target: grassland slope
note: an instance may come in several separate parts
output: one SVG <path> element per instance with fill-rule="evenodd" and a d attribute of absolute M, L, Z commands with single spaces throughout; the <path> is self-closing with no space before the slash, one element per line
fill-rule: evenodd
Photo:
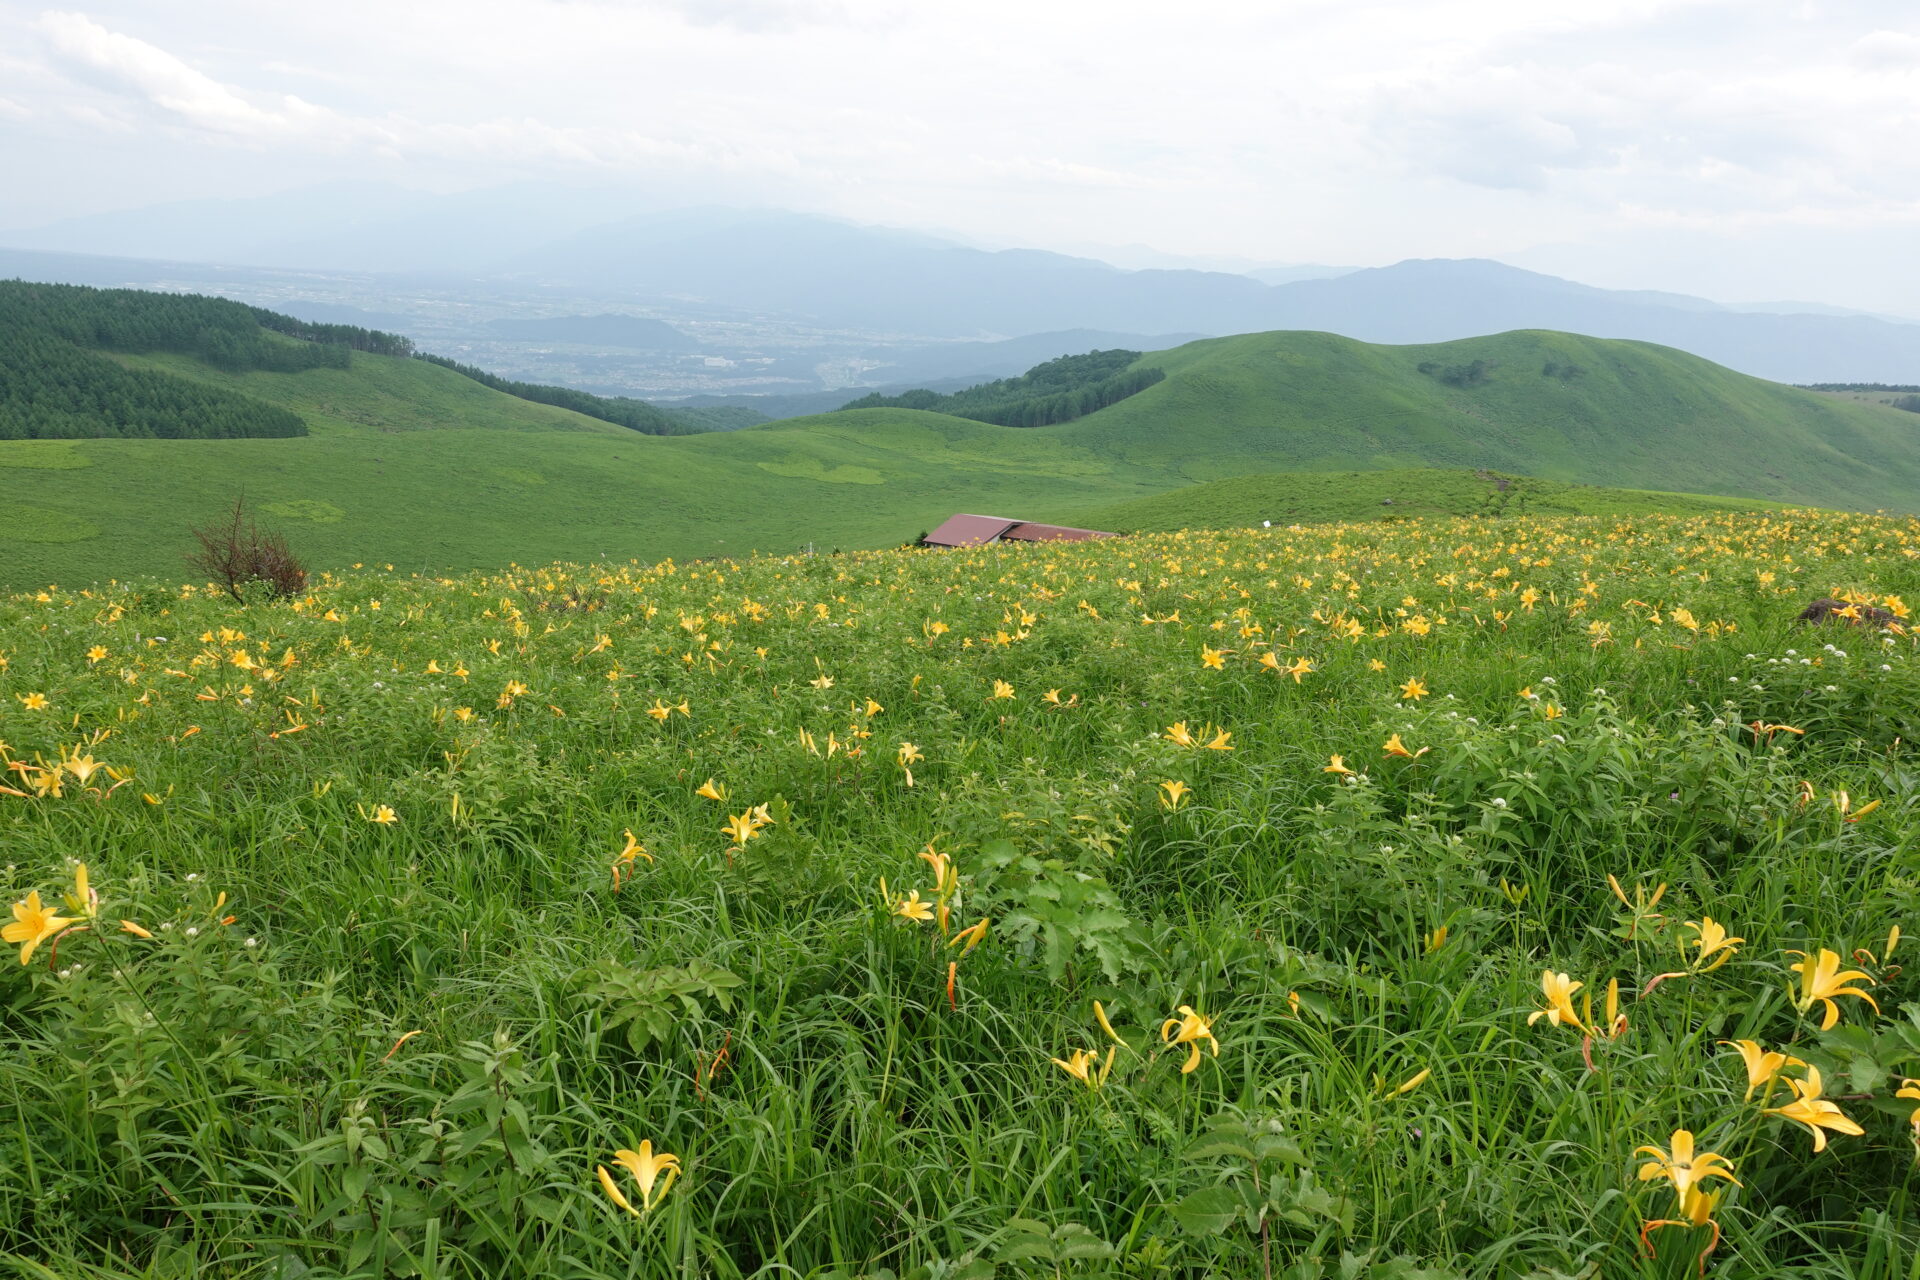
<path fill-rule="evenodd" d="M 1716 511 L 1758 511 L 1776 505 L 1757 500 L 1576 485 L 1492 472 L 1419 468 L 1361 472 L 1296 472 L 1232 477 L 1082 511 L 1077 518 L 1087 526 L 1127 533 L 1256 527 L 1267 521 L 1277 525 L 1454 516 L 1703 514 Z"/>
<path fill-rule="evenodd" d="M 1255 472 L 1413 467 L 1486 468 L 1576 483 L 1734 495 L 1834 507 L 1920 509 L 1920 415 L 1825 397 L 1740 374 L 1667 347 L 1541 331 L 1521 331 L 1436 345 L 1384 347 L 1321 333 L 1269 333 L 1203 341 L 1142 358 L 1166 370 L 1166 380 L 1091 416 L 1056 429 L 1060 439 L 1122 464 L 1171 472 L 1191 482 Z"/>
<path fill-rule="evenodd" d="M 391 562 L 410 570 L 453 570 L 557 559 L 732 555 L 754 550 L 861 548 L 903 543 L 960 508 L 1079 523 L 1112 504 L 1237 475 L 1439 467 L 1485 469 L 1631 488 L 1688 489 L 1831 507 L 1920 509 L 1920 415 L 1838 401 L 1744 377 L 1661 347 L 1525 332 L 1432 347 L 1380 348 L 1324 334 L 1282 333 L 1203 341 L 1145 357 L 1169 376 L 1135 396 L 1072 423 L 1023 430 L 902 408 L 847 411 L 722 433 L 660 438 L 501 393 L 426 362 L 354 351 L 346 368 L 228 373 L 182 354 L 120 355 L 125 363 L 241 392 L 301 414 L 312 434 L 287 440 L 101 440 L 0 442 L 0 587 L 181 572 L 189 521 L 221 511 L 242 492 L 318 567 Z"/>

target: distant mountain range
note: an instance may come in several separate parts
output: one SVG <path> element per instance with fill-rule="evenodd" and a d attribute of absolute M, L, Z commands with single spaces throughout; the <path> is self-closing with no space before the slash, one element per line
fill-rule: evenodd
<path fill-rule="evenodd" d="M 1288 278 L 1294 271 L 1325 272 L 1330 268 L 1262 268 L 1253 274 L 1183 269 L 1124 270 L 1093 259 L 1035 250 L 985 251 L 931 236 L 781 211 L 705 208 L 613 216 L 621 204 L 604 196 L 516 186 L 447 197 L 380 188 L 332 188 L 249 201 L 204 202 L 81 219 L 29 231 L 0 232 L 0 244 L 41 251 L 107 253 L 183 261 L 380 272 L 454 273 L 647 301 L 718 307 L 805 324 L 910 338 L 984 338 L 1084 328 L 1147 334 L 1319 330 L 1384 344 L 1434 342 L 1519 329 L 1546 328 L 1672 345 L 1748 373 L 1783 381 L 1920 381 L 1920 324 L 1789 303 L 1736 307 L 1678 294 L 1600 289 L 1486 260 L 1418 260 L 1317 278 Z"/>

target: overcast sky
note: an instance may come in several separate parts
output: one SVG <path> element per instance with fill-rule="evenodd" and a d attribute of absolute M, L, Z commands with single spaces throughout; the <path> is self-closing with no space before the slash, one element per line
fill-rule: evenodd
<path fill-rule="evenodd" d="M 96 0 L 73 9 L 0 1 L 0 228 L 187 197 L 261 195 L 324 181 L 367 179 L 445 191 L 526 179 L 638 185 L 669 201 L 766 204 L 959 234 L 979 243 L 1079 250 L 1130 244 L 1209 259 L 1378 265 L 1408 257 L 1489 256 L 1602 285 L 1668 288 L 1738 301 L 1801 298 L 1920 313 L 1920 3 L 1915 0 L 1202 0 L 1184 5 L 1130 0 L 620 0 Z"/>

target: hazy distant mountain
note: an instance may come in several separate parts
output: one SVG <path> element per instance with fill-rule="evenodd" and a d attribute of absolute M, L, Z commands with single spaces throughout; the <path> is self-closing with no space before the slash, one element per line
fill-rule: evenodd
<path fill-rule="evenodd" d="M 558 343 L 655 351 L 691 352 L 701 348 L 697 340 L 661 320 L 613 314 L 591 316 L 576 315 L 533 319 L 501 319 L 490 322 L 489 328 L 503 338 L 533 343 Z"/>
<path fill-rule="evenodd" d="M 1086 328 L 1120 332 L 1221 334 L 1286 328 L 1330 331 L 1372 342 L 1431 342 L 1518 329 L 1547 328 L 1672 345 L 1751 374 L 1787 381 L 1920 381 L 1920 326 L 1853 314 L 1809 314 L 1811 304 L 1779 304 L 1795 313 L 1728 306 L 1680 294 L 1599 289 L 1485 260 L 1416 260 L 1328 277 L 1272 283 L 1222 270 L 1124 270 L 1094 259 L 1033 250 L 985 251 L 930 236 L 781 211 L 708 208 L 634 214 L 627 195 L 523 185 L 438 197 L 377 187 L 332 187 L 251 201 L 204 201 L 69 222 L 31 232 L 0 232 L 0 243 L 67 251 L 139 253 L 149 257 L 386 272 L 459 272 L 528 288 L 697 309 L 704 305 L 752 315 L 767 325 L 892 335 L 897 339 L 982 338 Z"/>

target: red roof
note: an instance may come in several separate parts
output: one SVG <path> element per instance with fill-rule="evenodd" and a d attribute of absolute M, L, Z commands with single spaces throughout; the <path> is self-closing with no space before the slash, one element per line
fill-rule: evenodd
<path fill-rule="evenodd" d="M 955 514 L 924 537 L 923 541 L 926 545 L 949 547 L 974 546 L 996 541 L 1020 522 L 1001 518 L 969 514 Z"/>
<path fill-rule="evenodd" d="M 1025 541 L 1077 541 L 1116 536 L 1108 532 L 1027 522 L 1015 525 L 1001 536 L 1006 540 Z"/>
<path fill-rule="evenodd" d="M 955 514 L 923 538 L 924 545 L 946 547 L 976 546 L 1003 540 L 1018 541 L 1075 541 L 1116 536 L 1112 533 L 970 514 Z"/>

